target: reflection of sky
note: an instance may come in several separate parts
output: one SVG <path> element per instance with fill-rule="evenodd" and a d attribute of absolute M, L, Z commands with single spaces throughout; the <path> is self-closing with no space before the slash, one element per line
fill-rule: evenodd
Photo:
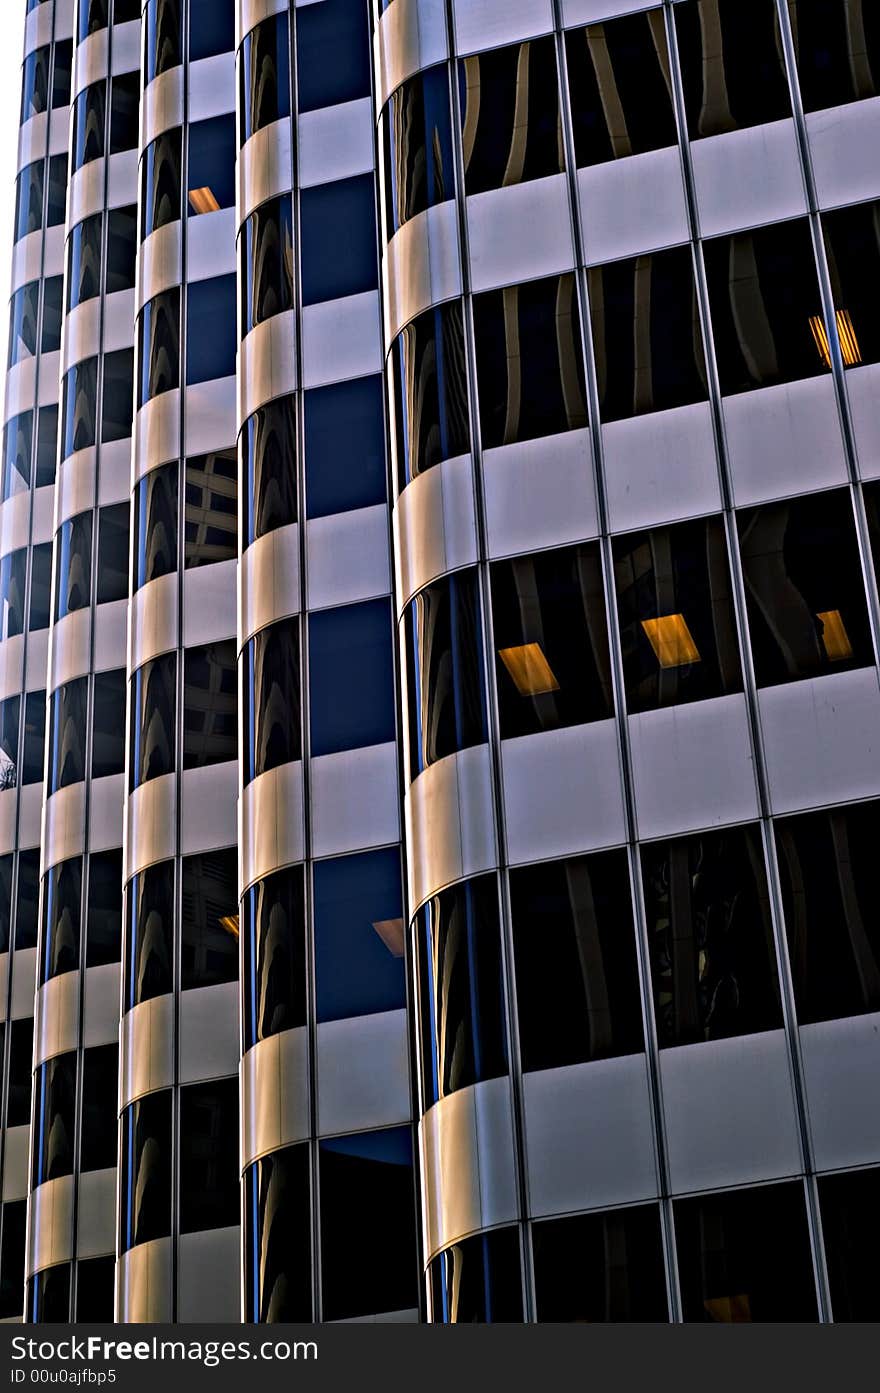
<path fill-rule="evenodd" d="M 11 275 L 11 256 L 14 209 L 18 127 L 25 0 L 4 0 L 2 42 L 0 46 L 0 353 L 2 357 L 2 370 L 5 374 L 8 331 L 8 303 Z"/>

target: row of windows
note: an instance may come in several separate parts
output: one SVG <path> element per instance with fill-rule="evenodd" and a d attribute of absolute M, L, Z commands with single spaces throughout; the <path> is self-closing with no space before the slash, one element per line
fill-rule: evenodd
<path fill-rule="evenodd" d="M 68 175 L 68 163 L 67 154 L 36 160 L 22 169 L 17 178 L 13 239 L 15 243 L 32 232 L 40 230 L 44 225 L 48 228 L 61 225 L 65 222 Z"/>
<path fill-rule="evenodd" d="M 677 140 L 672 74 L 662 9 L 657 8 L 566 32 L 565 47 L 576 164 L 581 167 L 674 145 Z M 468 195 L 564 172 L 565 157 L 555 39 L 550 35 L 459 59 L 457 72 L 465 191 Z M 775 0 L 756 0 L 746 8 L 737 0 L 690 0 L 674 7 L 688 136 L 693 140 L 791 117 L 792 111 Z M 381 138 L 386 174 L 386 227 L 389 238 L 408 218 L 455 195 L 452 120 L 446 64 L 409 78 L 394 92 L 382 117 Z M 880 90 L 880 21 L 863 0 L 800 4 L 793 0 L 790 7 L 803 102 L 808 111 L 877 95 Z"/>
<path fill-rule="evenodd" d="M 183 767 L 187 770 L 237 759 L 236 655 L 235 642 L 230 640 L 184 650 L 183 661 Z M 177 654 L 171 651 L 147 662 L 136 671 L 131 680 L 131 759 L 129 771 L 129 791 L 154 778 L 175 770 Z"/>
<path fill-rule="evenodd" d="M 21 124 L 46 111 L 67 107 L 70 103 L 72 59 L 72 41 L 68 39 L 45 45 L 30 52 L 25 58 L 22 73 L 22 95 L 20 117 Z"/>
<path fill-rule="evenodd" d="M 146 84 L 183 62 L 183 0 L 149 0 L 144 13 L 144 71 Z M 189 0 L 188 61 L 193 62 L 233 51 L 235 46 L 235 0 Z"/>
<path fill-rule="evenodd" d="M 69 369 L 62 379 L 61 458 L 65 459 L 76 451 L 92 447 L 99 442 L 108 443 L 128 438 L 131 434 L 133 414 L 133 391 L 134 353 L 130 348 L 85 359 Z M 102 367 L 100 409 L 99 416 L 98 397 L 99 360 Z"/>
<path fill-rule="evenodd" d="M 35 356 L 38 351 L 44 354 L 59 351 L 61 344 L 62 303 L 63 276 L 57 276 L 29 282 L 16 291 L 11 299 L 7 364 L 10 368 Z M 40 295 L 42 287 L 42 324 L 40 325 Z"/>
<path fill-rule="evenodd" d="M 96 524 L 93 509 L 80 513 L 62 523 L 56 535 L 55 561 L 56 571 L 54 621 L 58 622 L 69 614 L 87 607 L 92 603 L 92 555 L 95 527 L 97 527 L 96 603 L 102 604 L 128 598 L 129 504 L 123 503 L 99 509 Z"/>
<path fill-rule="evenodd" d="M 23 633 L 25 626 L 25 591 L 28 548 L 21 548 L 0 559 L 0 642 Z M 48 628 L 51 572 L 51 543 L 45 543 L 30 549 L 31 571 L 30 605 L 27 617 L 27 628 L 29 633 Z"/>
<path fill-rule="evenodd" d="M 186 459 L 184 470 L 184 565 L 186 569 L 233 559 L 237 553 L 236 513 L 237 475 L 235 448 Z M 132 592 L 153 580 L 178 570 L 179 465 L 176 461 L 151 471 L 139 480 L 133 495 L 134 519 L 134 545 L 132 555 Z"/>
<path fill-rule="evenodd" d="M 103 288 L 106 295 L 133 289 L 135 282 L 136 236 L 137 209 L 134 205 L 89 216 L 72 229 L 68 241 L 67 312 L 71 311 L 82 303 L 98 296 Z M 102 257 L 102 245 L 106 223 L 106 262 Z"/>
<path fill-rule="evenodd" d="M 187 167 L 188 185 L 186 203 L 187 216 L 195 216 L 233 207 L 235 203 L 235 117 L 229 114 L 190 124 L 187 130 Z M 164 132 L 148 145 L 144 153 L 141 177 L 142 199 L 142 239 L 160 228 L 180 219 L 183 201 L 181 179 L 183 130 L 177 126 Z"/>
<path fill-rule="evenodd" d="M 83 676 L 62 685 L 53 692 L 49 707 L 47 797 L 86 778 L 87 754 L 89 677 Z M 124 729 L 121 717 L 125 700 L 125 669 L 96 673 L 93 678 L 91 778 L 107 777 L 123 773 L 125 753 Z"/>
<path fill-rule="evenodd" d="M 31 1175 L 32 1188 L 59 1177 L 74 1174 L 75 1123 L 78 1053 L 72 1051 L 54 1057 L 38 1067 L 35 1073 L 35 1104 Z M 118 1078 L 118 1045 L 111 1044 L 85 1050 L 82 1055 L 82 1087 L 80 1107 L 80 1147 L 77 1171 L 86 1172 L 111 1168 L 117 1162 L 117 1122 L 116 1097 Z"/>
<path fill-rule="evenodd" d="M 72 172 L 76 171 L 92 161 L 136 148 L 139 140 L 139 116 L 140 72 L 132 72 L 109 78 L 109 132 L 107 128 L 108 80 L 102 79 L 88 86 L 79 93 L 73 102 Z"/>
<path fill-rule="evenodd" d="M 236 369 L 236 278 L 234 274 L 188 284 L 186 292 L 186 315 L 187 319 L 185 381 L 187 385 L 234 376 Z M 181 291 L 176 287 L 156 296 L 145 305 L 138 318 L 137 408 L 141 408 L 150 400 L 180 386 L 180 333 Z"/>
<path fill-rule="evenodd" d="M 0 953 L 8 951 L 14 945 L 16 950 L 34 949 L 37 945 L 40 860 L 39 847 L 18 852 L 18 870 L 17 893 L 13 897 L 13 878 L 15 866 L 15 853 L 9 852 L 0 857 Z"/>
<path fill-rule="evenodd" d="M 81 966 L 91 968 L 121 961 L 122 905 L 122 852 L 115 850 L 70 859 L 53 866 L 44 876 L 41 918 L 41 958 L 39 966 L 39 985 Z"/>

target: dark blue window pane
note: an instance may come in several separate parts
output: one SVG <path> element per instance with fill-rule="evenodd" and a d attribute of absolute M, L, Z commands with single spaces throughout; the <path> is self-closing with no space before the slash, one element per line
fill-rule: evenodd
<path fill-rule="evenodd" d="M 189 128 L 188 216 L 233 207 L 235 202 L 235 116 L 229 114 L 196 123 Z"/>
<path fill-rule="evenodd" d="M 301 196 L 301 268 L 303 303 L 307 305 L 375 289 L 378 283 L 373 175 L 369 174 L 303 190 Z"/>
<path fill-rule="evenodd" d="M 382 380 L 381 376 L 369 376 L 310 391 L 305 394 L 305 444 L 307 511 L 309 517 L 319 517 L 384 503 L 386 496 L 386 470 Z"/>
<path fill-rule="evenodd" d="M 191 385 L 206 381 L 234 376 L 236 369 L 236 276 L 231 275 L 189 284 L 187 295 L 186 383 Z"/>
<path fill-rule="evenodd" d="M 392 670 L 392 634 L 389 601 L 377 600 L 365 604 L 342 607 L 312 614 L 309 620 L 310 653 L 311 751 L 314 756 L 390 742 L 395 738 L 394 702 Z"/>
<path fill-rule="evenodd" d="M 298 105 L 301 113 L 365 97 L 370 95 L 370 47 L 368 6 L 365 0 L 324 0 L 319 4 L 309 5 L 296 11 Z"/>
<path fill-rule="evenodd" d="M 284 13 L 265 19 L 246 35 L 241 47 L 239 101 L 241 117 L 240 140 L 242 144 L 257 131 L 274 122 L 290 115 L 290 69 L 288 15 Z"/>
<path fill-rule="evenodd" d="M 404 939 L 400 854 L 396 847 L 375 852 L 316 862 L 314 869 L 314 893 L 317 1017 L 319 1022 L 400 1009 L 406 1005 Z"/>
<path fill-rule="evenodd" d="M 190 62 L 235 50 L 235 0 L 190 0 L 189 11 L 189 24 L 190 28 L 189 51 Z"/>

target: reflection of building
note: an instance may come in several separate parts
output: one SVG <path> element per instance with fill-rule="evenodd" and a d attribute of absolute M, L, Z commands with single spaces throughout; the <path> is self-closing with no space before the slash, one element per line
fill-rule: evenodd
<path fill-rule="evenodd" d="M 880 259 L 880 19 L 866 0 L 517 0 L 146 0 L 28 0 L 0 513 L 0 906 L 5 993 L 0 1308 L 3 1318 L 152 1320 L 840 1320 L 877 1318 L 880 1115 L 875 1095 L 880 949 L 871 859 L 878 832 L 880 471 L 874 415 Z"/>

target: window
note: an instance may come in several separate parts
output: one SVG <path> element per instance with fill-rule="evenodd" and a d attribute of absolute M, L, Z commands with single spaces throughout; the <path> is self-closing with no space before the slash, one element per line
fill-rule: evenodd
<path fill-rule="evenodd" d="M 575 1216 L 532 1225 L 534 1254 L 537 1318 L 540 1323 L 667 1322 L 668 1311 L 659 1208 L 654 1204 L 607 1212 Z"/>
<path fill-rule="evenodd" d="M 94 679 L 93 741 L 92 752 L 92 779 L 122 774 L 124 769 L 125 753 L 124 718 L 126 691 L 126 677 L 125 668 L 113 671 L 97 673 Z"/>
<path fill-rule="evenodd" d="M 185 466 L 184 544 L 185 568 L 190 568 L 235 559 L 237 555 L 237 453 L 234 448 L 187 459 Z"/>
<path fill-rule="evenodd" d="M 33 1189 L 52 1179 L 72 1175 L 75 1138 L 74 1122 L 75 1112 L 77 1056 L 75 1051 L 53 1057 L 38 1067 L 35 1074 L 36 1098 L 34 1121 L 34 1143 L 32 1157 L 32 1183 Z"/>
<path fill-rule="evenodd" d="M 790 1183 L 721 1194 L 710 1194 L 676 1202 L 674 1207 L 678 1263 L 683 1315 L 685 1322 L 816 1322 L 817 1310 L 802 1184 Z"/>
<path fill-rule="evenodd" d="M 368 376 L 305 392 L 305 455 L 307 510 L 310 519 L 381 504 L 386 500 L 385 434 L 381 376 Z"/>
<path fill-rule="evenodd" d="M 189 128 L 188 199 L 188 217 L 235 206 L 235 168 L 236 162 L 235 115 L 228 114 L 194 123 Z"/>
<path fill-rule="evenodd" d="M 405 644 L 409 717 L 409 762 L 411 779 L 434 762 L 459 750 L 483 743 L 487 740 L 479 600 L 475 571 L 463 571 L 430 584 L 410 603 L 403 620 Z"/>
<path fill-rule="evenodd" d="M 823 214 L 822 222 L 835 308 L 836 329 L 844 368 L 880 361 L 880 330 L 877 323 L 880 301 L 877 284 L 880 273 L 880 202 L 865 203 Z M 820 321 L 816 326 L 816 345 L 829 367 L 830 360 Z"/>
<path fill-rule="evenodd" d="M 493 618 L 501 734 L 507 738 L 610 717 L 614 713 L 600 554 L 598 544 L 555 550 L 493 564 L 491 574 Z"/>
<path fill-rule="evenodd" d="M 49 720 L 48 781 L 47 794 L 51 795 L 60 790 L 85 779 L 85 750 L 88 677 L 81 677 L 59 687 L 51 696 Z"/>
<path fill-rule="evenodd" d="M 0 561 L 0 640 L 4 640 L 22 633 L 24 629 L 25 582 L 27 553 L 26 549 L 22 548 L 5 556 Z"/>
<path fill-rule="evenodd" d="M 644 1051 L 644 1042 L 627 855 L 621 850 L 513 869 L 509 874 L 522 1066 L 525 1071 L 558 1067 Z"/>
<path fill-rule="evenodd" d="M 658 8 L 570 31 L 565 37 L 576 161 L 579 168 L 672 146 L 677 142 L 670 67 L 662 8 Z"/>
<path fill-rule="evenodd" d="M 503 1228 L 465 1238 L 445 1249 L 429 1263 L 428 1273 L 434 1323 L 521 1323 L 524 1319 L 519 1235 L 516 1228 Z"/>
<path fill-rule="evenodd" d="M 28 693 L 25 700 L 24 744 L 21 773 L 21 783 L 25 785 L 42 782 L 44 775 L 45 732 L 46 710 L 46 692 L 41 690 Z"/>
<path fill-rule="evenodd" d="M 116 1255 L 104 1257 L 77 1260 L 76 1322 L 80 1324 L 112 1324 L 114 1315 Z"/>
<path fill-rule="evenodd" d="M 319 861 L 314 863 L 314 890 L 316 1018 L 320 1022 L 403 1009 L 406 1005 L 405 958 L 405 929 L 399 849 L 395 848 Z"/>
<path fill-rule="evenodd" d="M 22 1291 L 25 1279 L 26 1223 L 27 1200 L 16 1202 L 7 1202 L 3 1207 L 2 1249 L 0 1249 L 0 1314 L 4 1318 L 14 1318 L 17 1322 L 22 1320 Z"/>
<path fill-rule="evenodd" d="M 163 133 L 148 145 L 142 160 L 142 240 L 158 229 L 180 219 L 181 215 L 181 147 L 182 135 L 180 127 Z"/>
<path fill-rule="evenodd" d="M 242 482 L 241 515 L 242 548 L 246 548 L 259 538 L 275 529 L 297 521 L 296 444 L 296 400 L 292 395 L 271 401 L 251 415 L 245 423 L 240 436 Z"/>
<path fill-rule="evenodd" d="M 37 442 L 35 487 L 40 488 L 54 485 L 56 469 L 56 460 L 58 444 L 58 405 L 39 407 L 37 415 Z"/>
<path fill-rule="evenodd" d="M 144 306 L 139 319 L 139 375 L 137 404 L 139 408 L 160 394 L 178 387 L 180 372 L 180 290 L 176 288 L 159 294 Z"/>
<path fill-rule="evenodd" d="M 293 305 L 293 244 L 291 200 L 289 196 L 267 200 L 245 220 L 241 242 L 241 332 L 243 336 L 259 324 L 275 315 L 291 309 Z"/>
<path fill-rule="evenodd" d="M 131 710 L 131 755 L 129 765 L 129 792 L 151 779 L 172 772 L 175 766 L 175 717 L 176 653 L 164 654 L 143 664 L 132 677 Z"/>
<path fill-rule="evenodd" d="M 412 1309 L 418 1306 L 418 1286 L 412 1134 L 408 1126 L 319 1141 L 322 1319 L 328 1321 Z M 351 1260 L 352 1250 L 371 1254 L 369 1280 L 365 1282 L 363 1269 Z"/>
<path fill-rule="evenodd" d="M 141 22 L 141 0 L 113 0 L 113 24 L 121 24 L 131 22 Z"/>
<path fill-rule="evenodd" d="M 400 85 L 390 99 L 380 124 L 385 173 L 386 233 L 388 240 L 408 220 L 429 208 L 454 197 L 455 192 L 451 132 L 450 105 L 447 68 L 444 64 L 412 77 Z"/>
<path fill-rule="evenodd" d="M 728 394 L 819 375 L 830 368 L 828 345 L 808 221 L 798 220 L 709 240 L 703 245 L 721 392 Z"/>
<path fill-rule="evenodd" d="M 880 90 L 880 13 L 870 0 L 787 0 L 797 62 L 800 88 L 805 111 L 810 112 L 877 96 Z"/>
<path fill-rule="evenodd" d="M 394 741 L 395 735 L 395 710 L 392 649 L 392 621 L 389 601 L 383 599 L 312 613 L 309 617 L 309 656 L 311 751 L 313 757 Z"/>
<path fill-rule="evenodd" d="M 461 304 L 456 301 L 426 311 L 408 324 L 392 345 L 389 366 L 393 404 L 394 440 L 398 490 L 429 468 L 447 459 L 470 452 L 470 442 L 467 381 Z"/>
<path fill-rule="evenodd" d="M 173 860 L 151 865 L 133 877 L 126 889 L 126 973 L 124 987 L 124 1012 L 146 1001 L 171 992 L 173 988 L 174 866 Z"/>
<path fill-rule="evenodd" d="M 243 998 L 242 1002 L 244 1049 L 249 1049 L 258 1041 L 285 1030 L 304 1026 L 307 1021 L 307 971 L 305 946 L 303 868 L 297 865 L 274 873 L 247 889 L 242 901 L 241 931 L 243 940 Z"/>
<path fill-rule="evenodd" d="M 287 12 L 266 18 L 245 36 L 241 45 L 239 76 L 240 143 L 244 144 L 254 133 L 274 122 L 290 116 L 290 64 L 288 18 Z M 339 42 L 337 37 L 334 60 L 337 56 Z"/>
<path fill-rule="evenodd" d="M 266 1155 L 249 1167 L 245 1174 L 243 1251 L 245 1255 L 244 1286 L 245 1319 L 250 1323 L 311 1322 L 313 1317 L 309 1145 L 287 1147 Z"/>
<path fill-rule="evenodd" d="M 117 1163 L 117 1119 L 116 1100 L 118 1089 L 118 1044 L 107 1045 L 85 1049 L 83 1053 L 81 1141 L 80 1171 L 85 1172 L 115 1167 Z"/>
<path fill-rule="evenodd" d="M 689 135 L 691 140 L 782 119 L 792 114 L 778 20 L 774 0 L 756 0 L 746 8 L 739 0 L 688 0 L 674 9 Z"/>
<path fill-rule="evenodd" d="M 77 42 L 82 44 L 90 34 L 107 27 L 108 23 L 108 0 L 79 0 L 78 13 Z"/>
<path fill-rule="evenodd" d="M 63 296 L 63 278 L 59 276 L 45 279 L 43 285 L 43 301 L 40 349 L 41 353 L 57 352 L 61 345 L 61 331 Z"/>
<path fill-rule="evenodd" d="M 420 1006 L 422 1087 L 423 1112 L 439 1099 L 484 1080 L 504 1075 L 508 1072 L 497 881 L 493 874 L 467 882 L 462 882 L 432 897 L 419 911 L 415 923 L 417 976 Z"/>
<path fill-rule="evenodd" d="M 67 310 L 71 311 L 80 304 L 99 295 L 100 290 L 102 222 L 102 214 L 98 213 L 83 220 L 72 229 L 68 241 Z"/>
<path fill-rule="evenodd" d="M 137 214 L 136 205 L 112 209 L 108 213 L 108 240 L 105 290 L 108 295 L 132 289 L 135 284 L 135 264 L 137 240 Z"/>
<path fill-rule="evenodd" d="M 14 696 L 0 702 L 0 790 L 4 791 L 17 787 L 19 780 L 18 768 L 19 754 L 20 696 Z"/>
<path fill-rule="evenodd" d="M 10 951 L 13 941 L 12 931 L 13 913 L 13 885 L 14 851 L 0 855 L 0 954 Z M 2 1034 L 0 1034 L 0 1049 L 2 1049 Z"/>
<path fill-rule="evenodd" d="M 182 63 L 181 0 L 148 0 L 144 15 L 145 60 L 144 64 L 145 86 L 158 76 Z"/>
<path fill-rule="evenodd" d="M 152 470 L 137 481 L 133 497 L 134 519 L 133 527 L 132 590 L 136 591 L 150 581 L 176 571 L 178 566 L 177 527 L 178 505 L 177 495 L 178 465 L 174 462 Z"/>
<path fill-rule="evenodd" d="M 187 314 L 186 383 L 190 385 L 221 378 L 234 377 L 236 372 L 236 278 L 234 274 L 204 281 L 192 282 L 187 286 Z"/>
<path fill-rule="evenodd" d="M 834 1322 L 838 1323 L 846 1321 L 876 1322 L 880 1306 L 880 1291 L 875 1256 L 880 1233 L 880 1169 L 871 1169 L 843 1174 L 819 1177 L 818 1183 L 822 1220 L 822 1228 L 828 1271 Z"/>
<path fill-rule="evenodd" d="M 9 419 L 3 430 L 3 457 L 2 502 L 29 490 L 31 478 L 31 461 L 33 426 L 33 414 L 29 411 Z"/>
<path fill-rule="evenodd" d="M 104 443 L 127 439 L 131 435 L 133 412 L 133 390 L 134 354 L 132 349 L 125 349 L 104 355 L 104 372 L 102 406 L 102 425 L 101 438 Z"/>
<path fill-rule="evenodd" d="M 86 967 L 94 967 L 121 960 L 123 867 L 121 849 L 89 855 L 86 927 Z"/>
<path fill-rule="evenodd" d="M 880 824 L 880 805 L 873 802 L 776 820 L 775 831 L 791 971 L 798 1017 L 801 1025 L 880 1011 L 880 927 L 876 906 L 876 840 Z"/>
<path fill-rule="evenodd" d="M 237 759 L 237 660 L 235 639 L 186 650 L 184 656 L 184 704 L 183 765 L 185 770 Z"/>
<path fill-rule="evenodd" d="M 53 110 L 66 107 L 70 104 L 73 51 L 72 39 L 66 40 L 57 40 L 54 45 L 54 53 L 53 80 L 51 105 Z"/>
<path fill-rule="evenodd" d="M 68 177 L 68 159 L 66 154 L 50 156 L 48 163 L 49 174 L 47 196 L 46 227 L 52 227 L 61 225 L 65 222 L 66 212 Z"/>
<path fill-rule="evenodd" d="M 646 915 L 658 1043 L 663 1048 L 781 1028 L 782 1018 L 763 852 L 758 828 L 748 826 L 643 846 L 641 854 Z"/>
<path fill-rule="evenodd" d="M 11 1021 L 8 1026 L 9 1071 L 6 1120 L 7 1128 L 30 1125 L 32 1079 L 33 1037 L 34 1022 L 32 1018 Z"/>
<path fill-rule="evenodd" d="M 31 548 L 31 574 L 30 607 L 28 630 L 33 632 L 48 628 L 50 612 L 52 552 L 52 543 L 44 543 Z"/>
<path fill-rule="evenodd" d="M 22 97 L 20 121 L 22 125 L 34 116 L 42 113 L 47 110 L 49 89 L 49 73 L 51 48 L 49 44 L 32 51 L 26 55 L 22 72 Z"/>
<path fill-rule="evenodd" d="M 302 297 L 304 306 L 374 290 L 378 287 L 374 177 L 372 173 L 303 189 L 300 195 L 300 229 L 299 233 Z"/>
<path fill-rule="evenodd" d="M 101 508 L 98 517 L 98 556 L 97 603 L 101 604 L 128 598 L 129 503 L 124 503 Z"/>
<path fill-rule="evenodd" d="M 56 537 L 55 561 L 56 567 L 55 605 L 55 622 L 78 610 L 85 608 L 90 604 L 93 515 L 89 510 L 65 521 L 58 530 Z"/>
<path fill-rule="evenodd" d="M 41 159 L 27 166 L 18 176 L 16 183 L 16 197 L 13 240 L 17 242 L 29 234 L 40 229 L 43 224 L 44 161 Z"/>
<path fill-rule="evenodd" d="M 189 58 L 191 62 L 234 51 L 235 47 L 235 0 L 190 0 L 189 13 Z"/>
<path fill-rule="evenodd" d="M 619 537 L 614 541 L 614 568 L 627 704 L 630 713 L 709 698 L 743 690 L 731 593 L 725 534 L 721 519 L 716 517 Z"/>
<path fill-rule="evenodd" d="M 19 852 L 18 865 L 18 887 L 15 926 L 15 938 L 14 945 L 16 950 L 33 948 L 37 948 L 38 926 L 38 902 L 39 894 L 40 850 L 36 849 Z M 30 1056 L 27 1063 L 30 1071 Z"/>
<path fill-rule="evenodd" d="M 122 1148 L 121 1165 L 123 1198 L 120 1207 L 120 1252 L 125 1252 L 137 1244 L 168 1236 L 171 1228 L 172 1148 L 172 1091 L 168 1089 L 147 1095 L 129 1106 L 122 1115 Z"/>
<path fill-rule="evenodd" d="M 681 247 L 592 268 L 588 273 L 599 392 L 602 419 L 607 422 L 689 404 L 707 399 L 706 375 L 690 247 Z"/>
<path fill-rule="evenodd" d="M 105 144 L 106 80 L 101 80 L 85 88 L 76 98 L 73 104 L 73 173 L 86 164 L 105 155 Z"/>
<path fill-rule="evenodd" d="M 138 145 L 139 129 L 139 107 L 140 75 L 139 71 L 112 77 L 111 81 L 109 155 L 133 149 Z"/>
<path fill-rule="evenodd" d="M 180 1097 L 180 1233 L 200 1232 L 220 1228 L 238 1226 L 240 1219 L 240 1193 L 238 1145 L 239 1125 L 238 1077 L 181 1088 Z"/>
<path fill-rule="evenodd" d="M 9 368 L 35 355 L 37 346 L 37 323 L 38 317 L 39 283 L 35 281 L 24 286 L 14 293 L 11 300 L 8 351 L 8 364 Z"/>
<path fill-rule="evenodd" d="M 300 710 L 300 663 L 299 620 L 293 619 L 273 624 L 262 630 L 246 644 L 242 655 L 243 697 L 243 780 L 246 784 L 262 773 L 301 758 Z"/>
<path fill-rule="evenodd" d="M 737 518 L 756 680 L 758 687 L 871 665 L 874 661 L 857 543 L 848 490 L 806 496 L 740 512 Z"/>
<path fill-rule="evenodd" d="M 237 850 L 231 850 L 184 858 L 182 868 L 181 991 L 236 981 L 238 977 L 239 920 Z"/>
<path fill-rule="evenodd" d="M 62 380 L 62 431 L 61 454 L 63 460 L 76 451 L 94 446 L 96 438 L 97 357 L 92 357 L 70 368 Z"/>
<path fill-rule="evenodd" d="M 368 8 L 359 0 L 323 0 L 322 4 L 299 9 L 296 15 L 297 86 L 298 109 L 301 113 L 370 96 L 371 91 L 370 70 L 370 36 Z"/>
<path fill-rule="evenodd" d="M 564 171 L 563 146 L 554 38 L 549 36 L 461 58 L 458 68 L 464 162 L 465 191 L 468 195 L 553 175 Z"/>
<path fill-rule="evenodd" d="M 28 1280 L 26 1302 L 26 1319 L 32 1323 L 67 1323 L 70 1317 L 70 1299 L 71 1263 L 62 1263 L 43 1269 Z"/>

